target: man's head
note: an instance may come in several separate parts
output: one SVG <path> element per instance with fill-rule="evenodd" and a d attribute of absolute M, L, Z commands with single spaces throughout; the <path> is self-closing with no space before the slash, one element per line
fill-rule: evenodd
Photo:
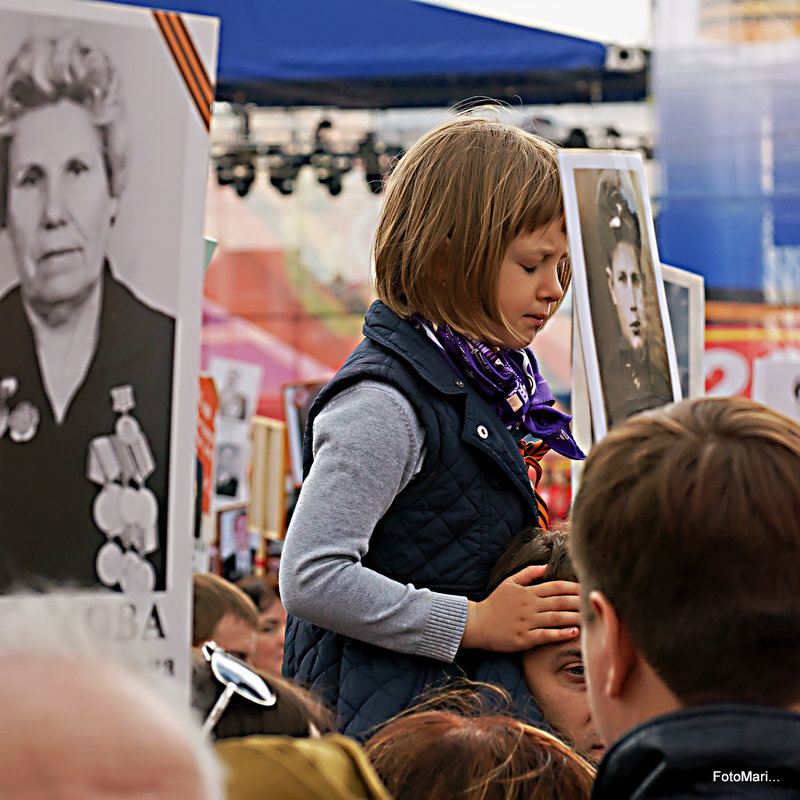
<path fill-rule="evenodd" d="M 252 600 L 240 589 L 233 584 L 214 574 L 206 573 L 193 575 L 193 602 L 192 647 L 198 647 L 207 641 L 212 640 L 225 650 L 245 660 L 251 661 L 255 653 L 258 624 L 258 611 Z"/>
<path fill-rule="evenodd" d="M 522 653 L 522 665 L 526 683 L 547 722 L 585 757 L 599 762 L 606 748 L 597 731 L 588 707 L 581 650 L 578 641 L 570 641 L 541 645 Z M 548 531 L 538 528 L 530 528 L 522 531 L 513 539 L 490 573 L 488 587 L 490 593 L 505 579 L 532 565 L 548 565 L 545 574 L 531 585 L 553 580 L 572 581 L 578 580 L 567 548 L 567 534 L 565 530 Z"/>
<path fill-rule="evenodd" d="M 630 208 L 619 186 L 619 177 L 615 172 L 608 177 L 600 180 L 597 197 L 600 247 L 607 258 L 605 270 L 608 289 L 622 336 L 630 349 L 637 350 L 644 344 L 646 320 L 644 294 L 645 278 L 641 263 L 642 253 L 642 241 L 638 214 Z"/>
<path fill-rule="evenodd" d="M 158 675 L 135 672 L 128 663 L 142 656 L 127 642 L 102 638 L 92 628 L 84 597 L 82 606 L 71 596 L 57 592 L 47 595 L 6 598 L 0 626 L 0 769 L 3 799 L 26 800 L 33 798 L 80 798 L 84 800 L 112 800 L 142 796 L 156 800 L 222 800 L 222 776 L 217 761 L 196 720 L 191 718 L 182 692 Z"/>
<path fill-rule="evenodd" d="M 743 702 L 785 707 L 800 705 L 800 449 L 800 424 L 761 405 L 739 397 L 690 400 L 635 416 L 614 429 L 589 453 L 573 512 L 571 544 L 582 589 L 584 621 L 582 639 L 592 709 L 602 734 L 611 742 L 632 726 L 659 714 L 685 706 L 723 702 Z"/>

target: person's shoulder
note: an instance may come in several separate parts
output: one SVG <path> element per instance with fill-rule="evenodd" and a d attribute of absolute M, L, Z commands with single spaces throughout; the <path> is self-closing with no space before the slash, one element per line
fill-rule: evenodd
<path fill-rule="evenodd" d="M 18 283 L 10 288 L 0 298 L 0 332 L 7 337 L 12 335 L 16 336 L 18 332 L 25 329 L 27 325 L 24 313 L 21 296 L 21 289 Z"/>
<path fill-rule="evenodd" d="M 174 330 L 175 320 L 173 316 L 152 306 L 141 298 L 137 294 L 129 285 L 112 274 L 108 273 L 104 282 L 105 302 L 114 309 L 124 314 L 127 326 L 136 326 L 137 331 L 143 334 L 148 333 L 170 333 Z"/>
<path fill-rule="evenodd" d="M 19 284 L 14 284 L 1 295 L 0 296 L 0 308 L 7 308 L 16 305 L 21 305 L 21 288 Z"/>

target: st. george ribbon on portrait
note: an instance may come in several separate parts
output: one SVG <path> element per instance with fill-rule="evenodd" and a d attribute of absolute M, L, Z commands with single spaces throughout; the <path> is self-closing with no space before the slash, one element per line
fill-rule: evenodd
<path fill-rule="evenodd" d="M 18 280 L 0 300 L 0 592 L 16 585 L 44 587 L 57 583 L 138 591 L 164 588 L 175 319 L 147 304 L 117 276 L 107 252 L 126 182 L 129 154 L 122 82 L 107 54 L 71 32 L 57 36 L 31 35 L 4 66 L 0 95 L 0 225 L 9 239 Z"/>

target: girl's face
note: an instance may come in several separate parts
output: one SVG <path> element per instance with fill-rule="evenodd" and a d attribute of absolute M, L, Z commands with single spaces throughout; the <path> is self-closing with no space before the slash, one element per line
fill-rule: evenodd
<path fill-rule="evenodd" d="M 498 282 L 498 304 L 509 325 L 520 334 L 514 338 L 506 331 L 493 332 L 503 347 L 518 349 L 528 346 L 548 318 L 554 306 L 562 298 L 563 290 L 557 276 L 558 267 L 568 255 L 565 223 L 563 217 L 530 233 L 522 233 L 510 242 L 501 265 Z"/>

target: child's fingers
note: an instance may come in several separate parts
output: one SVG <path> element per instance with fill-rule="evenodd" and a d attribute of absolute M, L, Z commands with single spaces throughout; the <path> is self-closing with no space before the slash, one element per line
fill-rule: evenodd
<path fill-rule="evenodd" d="M 575 639 L 579 636 L 579 630 L 576 626 L 562 629 L 546 628 L 542 628 L 530 631 L 528 649 L 546 644 L 558 643 Z"/>
<path fill-rule="evenodd" d="M 539 613 L 531 622 L 537 629 L 542 628 L 565 628 L 579 625 L 581 620 L 579 612 L 565 611 L 556 611 L 552 612 Z"/>
<path fill-rule="evenodd" d="M 533 581 L 542 577 L 546 571 L 548 565 L 532 565 L 509 577 L 507 580 L 514 583 L 525 586 L 529 585 Z"/>
<path fill-rule="evenodd" d="M 558 595 L 579 595 L 580 586 L 577 582 L 567 581 L 555 580 L 553 581 L 547 581 L 534 587 L 539 597 L 546 597 Z"/>
<path fill-rule="evenodd" d="M 557 596 L 538 598 L 536 601 L 536 606 L 538 610 L 543 612 L 550 611 L 572 611 L 576 612 L 580 611 L 580 598 L 575 595 L 557 595 Z"/>

